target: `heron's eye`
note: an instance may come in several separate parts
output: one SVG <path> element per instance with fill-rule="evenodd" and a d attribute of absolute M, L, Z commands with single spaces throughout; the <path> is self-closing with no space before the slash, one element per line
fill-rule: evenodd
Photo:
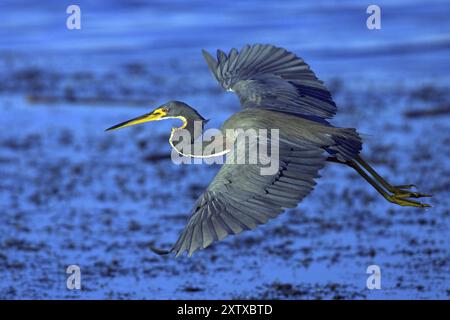
<path fill-rule="evenodd" d="M 165 108 L 160 109 L 163 111 L 161 112 L 167 113 L 168 111 L 168 109 L 164 107 Z"/>

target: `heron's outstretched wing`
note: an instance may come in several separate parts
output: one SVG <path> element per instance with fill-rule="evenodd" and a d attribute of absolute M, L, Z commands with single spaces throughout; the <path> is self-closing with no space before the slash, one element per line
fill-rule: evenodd
<path fill-rule="evenodd" d="M 217 50 L 217 61 L 207 52 L 203 49 L 203 54 L 210 69 L 223 88 L 236 93 L 239 97 L 241 104 L 244 108 L 261 108 L 292 113 L 297 115 L 315 117 L 322 119 L 332 118 L 336 111 L 336 106 L 333 101 L 330 93 L 306 63 L 300 58 L 284 49 L 270 45 L 258 45 L 245 45 L 239 53 L 235 48 L 231 49 L 228 55 L 221 50 Z"/>
<path fill-rule="evenodd" d="M 302 146 L 293 146 L 283 142 L 279 149 L 279 165 L 274 175 L 261 175 L 259 164 L 224 164 L 205 192 L 198 199 L 193 209 L 191 217 L 177 241 L 170 251 L 153 250 L 159 254 L 175 252 L 177 256 L 188 250 L 189 256 L 196 250 L 207 247 L 212 243 L 223 239 L 230 234 L 237 234 L 245 230 L 251 230 L 277 216 L 286 208 L 293 208 L 312 190 L 315 184 L 314 178 L 318 177 L 318 171 L 324 166 L 323 148 L 309 144 Z"/>

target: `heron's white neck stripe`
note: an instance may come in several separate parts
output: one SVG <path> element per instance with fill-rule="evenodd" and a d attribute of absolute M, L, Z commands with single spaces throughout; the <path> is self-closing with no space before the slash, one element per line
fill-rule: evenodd
<path fill-rule="evenodd" d="M 178 129 L 184 129 L 187 125 L 188 124 L 187 119 L 183 116 L 168 116 L 158 119 L 158 121 L 169 119 L 180 119 L 183 123 L 181 127 L 177 128 Z"/>
<path fill-rule="evenodd" d="M 172 129 L 171 134 L 169 138 L 169 142 L 172 148 L 177 152 L 183 156 L 187 157 L 198 158 L 208 158 L 225 155 L 225 154 L 229 152 L 231 150 L 224 150 L 217 153 L 206 155 L 200 154 L 202 155 L 197 155 L 193 153 L 191 154 L 186 154 L 177 149 L 172 141 L 173 137 L 175 131 L 180 129 L 182 128 L 178 128 L 176 129 Z"/>

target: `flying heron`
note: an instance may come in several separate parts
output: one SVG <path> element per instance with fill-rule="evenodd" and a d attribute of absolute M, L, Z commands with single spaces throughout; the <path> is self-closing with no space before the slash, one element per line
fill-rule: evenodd
<path fill-rule="evenodd" d="M 215 78 L 225 90 L 235 92 L 239 98 L 242 110 L 232 115 L 223 125 L 221 130 L 244 128 L 279 129 L 279 165 L 274 175 L 260 175 L 260 164 L 224 164 L 207 188 L 195 203 L 188 222 L 175 244 L 169 250 L 151 249 L 158 254 L 175 253 L 177 257 L 185 251 L 191 256 L 196 250 L 207 247 L 231 234 L 237 234 L 245 230 L 251 230 L 282 213 L 287 208 L 294 208 L 314 187 L 319 170 L 328 162 L 346 165 L 354 169 L 389 202 L 402 206 L 425 207 L 430 205 L 410 199 L 431 196 L 413 191 L 414 185 L 392 185 L 379 175 L 360 155 L 362 140 L 355 129 L 335 127 L 328 122 L 334 115 L 337 109 L 329 91 L 305 62 L 294 54 L 280 47 L 256 44 L 244 46 L 241 50 L 231 49 L 228 54 L 217 49 L 217 60 L 203 49 L 203 55 Z M 173 148 L 173 134 L 182 129 L 188 130 L 195 140 L 201 134 L 206 120 L 196 110 L 185 103 L 177 101 L 171 101 L 144 115 L 119 124 L 107 129 L 112 130 L 147 122 L 176 118 L 182 121 L 182 126 L 172 129 L 169 141 Z M 195 121 L 202 123 L 200 132 L 194 132 Z"/>

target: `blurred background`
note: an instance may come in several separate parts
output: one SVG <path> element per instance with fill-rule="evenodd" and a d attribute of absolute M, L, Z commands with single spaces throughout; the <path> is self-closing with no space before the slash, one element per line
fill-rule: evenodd
<path fill-rule="evenodd" d="M 23 1 L 1 0 L 0 13 L 0 299 L 46 298 L 105 299 L 226 299 L 230 298 L 329 299 L 410 299 L 450 297 L 449 217 L 450 181 L 450 78 L 450 29 L 448 1 L 376 1 L 381 8 L 381 31 L 366 28 L 368 1 L 238 1 L 226 2 L 196 1 Z M 217 127 L 240 106 L 235 95 L 222 92 L 203 60 L 201 50 L 240 48 L 247 43 L 268 43 L 282 46 L 303 58 L 330 89 L 340 109 L 332 124 L 356 128 L 365 135 L 364 157 L 394 184 L 415 183 L 422 192 L 432 193 L 431 209 L 402 208 L 388 203 L 350 169 L 334 165 L 326 166 L 314 192 L 297 207 L 254 231 L 229 238 L 195 254 L 192 258 L 158 257 L 149 250 L 149 245 L 168 246 L 174 242 L 185 224 L 194 201 L 200 195 L 219 167 L 204 165 L 174 165 L 170 159 L 169 133 L 171 121 L 138 126 L 107 134 L 102 130 L 116 123 L 141 114 L 171 99 L 186 101 L 211 121 L 209 127 Z M 66 289 L 66 266 L 73 264 L 80 265 L 82 291 Z M 66 8 L 73 3 L 81 7 L 81 30 L 66 29 Z M 373 264 L 381 266 L 381 290 L 366 289 L 366 268 Z"/>

